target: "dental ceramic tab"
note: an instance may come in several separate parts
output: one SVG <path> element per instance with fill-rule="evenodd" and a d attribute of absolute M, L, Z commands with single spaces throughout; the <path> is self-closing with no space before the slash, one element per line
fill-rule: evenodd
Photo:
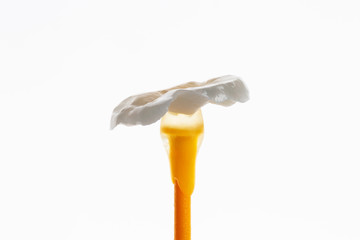
<path fill-rule="evenodd" d="M 122 101 L 113 111 L 111 121 L 111 129 L 115 128 L 118 124 L 130 125 L 148 125 L 157 121 L 169 111 L 171 112 L 185 114 L 193 114 L 200 108 L 206 104 L 209 103 L 225 106 L 229 106 L 237 102 L 246 102 L 249 98 L 248 90 L 239 77 L 230 75 L 220 77 L 211 79 L 205 82 L 190 82 L 167 89 L 153 92 L 149 92 L 129 97 Z"/>

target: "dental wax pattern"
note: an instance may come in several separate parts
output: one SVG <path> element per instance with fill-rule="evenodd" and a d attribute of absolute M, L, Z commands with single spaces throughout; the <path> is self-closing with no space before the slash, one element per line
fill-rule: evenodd
<path fill-rule="evenodd" d="M 122 101 L 113 111 L 111 121 L 111 129 L 115 128 L 118 124 L 130 125 L 148 125 L 157 121 L 168 112 L 178 113 L 190 115 L 194 113 L 205 104 L 210 103 L 225 106 L 229 106 L 237 102 L 246 102 L 249 98 L 249 94 L 245 84 L 241 81 L 239 77 L 230 75 L 220 77 L 211 79 L 205 82 L 190 82 L 167 89 L 158 91 L 145 93 L 129 97 Z"/>
<path fill-rule="evenodd" d="M 191 240 L 191 196 L 193 192 L 195 184 L 195 168 L 196 156 L 203 137 L 204 127 L 203 120 L 200 108 L 207 103 L 211 103 L 225 106 L 229 106 L 237 102 L 247 102 L 249 93 L 243 82 L 236 76 L 227 75 L 222 77 L 212 79 L 202 83 L 194 82 L 189 82 L 169 89 L 132 96 L 126 99 L 115 108 L 111 120 L 111 130 L 120 123 L 128 126 L 137 125 L 147 125 L 155 122 L 161 118 L 160 133 L 169 157 L 172 181 L 174 185 L 174 240 Z"/>

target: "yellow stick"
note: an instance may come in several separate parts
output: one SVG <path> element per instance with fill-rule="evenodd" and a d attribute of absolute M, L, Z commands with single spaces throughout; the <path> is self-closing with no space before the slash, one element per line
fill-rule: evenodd
<path fill-rule="evenodd" d="M 191 238 L 191 195 L 187 195 L 183 194 L 179 187 L 177 183 L 177 181 L 175 181 L 174 188 L 174 204 L 175 208 L 174 213 L 174 222 L 175 240 L 190 240 Z"/>
<path fill-rule="evenodd" d="M 169 155 L 171 174 L 174 185 L 174 230 L 175 240 L 191 240 L 191 195 L 194 189 L 195 181 L 195 164 L 197 152 L 202 139 L 204 128 L 201 112 L 200 110 L 192 115 L 177 114 L 168 112 L 161 120 L 161 135 Z"/>

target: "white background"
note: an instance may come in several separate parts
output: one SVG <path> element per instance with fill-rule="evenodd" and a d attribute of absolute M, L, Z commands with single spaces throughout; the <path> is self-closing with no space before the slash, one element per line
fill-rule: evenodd
<path fill-rule="evenodd" d="M 251 100 L 245 104 L 237 104 L 229 108 L 209 105 L 203 108 L 205 124 L 205 139 L 198 155 L 196 185 L 192 200 L 192 239 L 269 239 L 346 240 L 360 239 L 360 116 L 359 112 L 360 94 L 360 6 L 358 0 L 229 1 L 171 1 L 167 0 L 139 1 L 87 1 L 83 0 L 53 1 L 0 1 L 0 239 L 72 240 L 87 239 L 173 239 L 173 191 L 167 157 L 159 135 L 159 123 L 145 127 L 119 127 L 109 132 L 110 117 L 113 108 L 127 96 L 143 92 L 162 89 L 188 81 L 204 81 L 210 78 L 227 74 L 239 75 L 246 83 L 251 93 Z"/>

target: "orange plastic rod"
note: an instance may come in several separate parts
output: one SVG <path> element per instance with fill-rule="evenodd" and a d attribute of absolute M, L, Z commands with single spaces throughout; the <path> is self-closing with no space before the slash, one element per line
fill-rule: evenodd
<path fill-rule="evenodd" d="M 190 240 L 191 238 L 191 195 L 186 195 L 182 193 L 177 183 L 177 181 L 175 181 L 174 188 L 174 203 L 175 207 L 174 216 L 174 230 L 175 240 Z"/>

